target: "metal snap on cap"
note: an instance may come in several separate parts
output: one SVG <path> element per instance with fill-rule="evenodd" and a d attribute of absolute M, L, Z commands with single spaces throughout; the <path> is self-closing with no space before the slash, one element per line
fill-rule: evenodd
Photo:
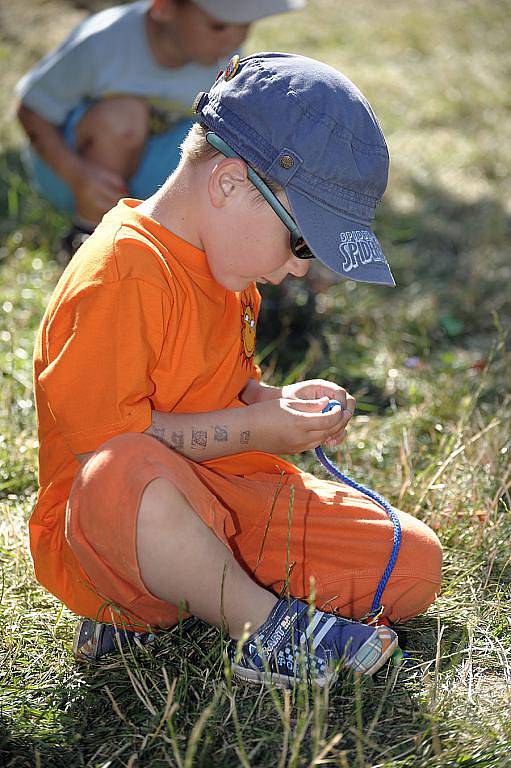
<path fill-rule="evenodd" d="M 293 167 L 294 165 L 294 160 L 292 156 L 288 154 L 284 154 L 279 160 L 279 163 L 281 167 L 287 170 Z"/>
<path fill-rule="evenodd" d="M 200 110 L 204 104 L 203 104 L 205 97 L 209 95 L 205 92 L 201 91 L 197 95 L 194 100 L 192 107 L 194 113 L 197 114 L 201 111 Z"/>
<path fill-rule="evenodd" d="M 284 187 L 288 185 L 294 177 L 300 170 L 303 160 L 294 150 L 283 145 L 268 169 L 265 169 L 266 174 L 276 183 Z"/>

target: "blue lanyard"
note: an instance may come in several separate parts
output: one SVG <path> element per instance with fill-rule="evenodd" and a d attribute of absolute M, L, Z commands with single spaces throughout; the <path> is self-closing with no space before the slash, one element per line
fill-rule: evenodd
<path fill-rule="evenodd" d="M 339 470 L 326 456 L 321 446 L 318 446 L 315 450 L 316 456 L 323 466 L 334 476 L 349 486 L 357 490 L 380 505 L 385 511 L 392 522 L 394 530 L 393 535 L 393 546 L 389 560 L 376 591 L 368 618 L 375 618 L 383 612 L 383 607 L 381 604 L 382 595 L 395 565 L 398 555 L 402 538 L 402 534 L 401 525 L 397 513 L 386 499 L 371 489 L 355 481 Z M 343 406 L 339 401 L 331 400 L 322 412 L 328 412 L 336 405 Z"/>

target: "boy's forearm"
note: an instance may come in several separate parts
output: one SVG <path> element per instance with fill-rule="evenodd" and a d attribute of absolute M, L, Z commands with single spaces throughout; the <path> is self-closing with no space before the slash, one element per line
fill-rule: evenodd
<path fill-rule="evenodd" d="M 240 394 L 240 399 L 248 405 L 264 402 L 265 401 L 282 397 L 282 388 L 268 385 L 251 378 Z"/>
<path fill-rule="evenodd" d="M 253 450 L 261 450 L 258 431 L 251 426 L 250 408 L 236 408 L 211 412 L 178 414 L 152 410 L 152 424 L 145 430 L 145 434 L 151 435 L 169 447 L 188 457 L 197 461 L 203 461 Z M 82 465 L 92 456 L 93 452 L 75 455 Z"/>
<path fill-rule="evenodd" d="M 34 148 L 45 163 L 50 166 L 54 172 L 72 187 L 79 175 L 82 161 L 78 154 L 72 151 L 64 141 L 57 127 L 32 110 L 20 104 L 17 111 L 18 118 Z"/>
<path fill-rule="evenodd" d="M 197 461 L 203 461 L 252 450 L 258 450 L 257 437 L 250 425 L 250 408 L 235 408 L 211 412 L 188 414 L 152 412 L 152 424 L 145 432 L 187 457 Z"/>

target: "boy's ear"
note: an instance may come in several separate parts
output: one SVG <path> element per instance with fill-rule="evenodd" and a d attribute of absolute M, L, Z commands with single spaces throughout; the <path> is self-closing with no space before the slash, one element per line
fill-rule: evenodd
<path fill-rule="evenodd" d="M 209 176 L 208 189 L 211 202 L 213 206 L 218 208 L 223 207 L 236 192 L 246 185 L 247 179 L 247 167 L 244 161 L 238 158 L 224 158 L 214 166 Z"/>

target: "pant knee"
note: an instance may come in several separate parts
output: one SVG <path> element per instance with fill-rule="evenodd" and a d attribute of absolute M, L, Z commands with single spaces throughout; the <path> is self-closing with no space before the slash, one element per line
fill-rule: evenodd
<path fill-rule="evenodd" d="M 415 518 L 411 518 L 412 524 L 404 526 L 402 550 L 397 559 L 394 577 L 390 579 L 387 595 L 387 600 L 389 604 L 389 618 L 394 621 L 403 621 L 418 615 L 426 610 L 434 601 L 438 595 L 441 587 L 442 555 L 441 543 L 435 533 L 425 524 Z M 410 517 L 403 514 L 404 518 Z M 385 596 L 382 602 L 385 603 Z"/>
<path fill-rule="evenodd" d="M 421 521 L 414 519 L 414 526 L 411 535 L 413 539 L 411 543 L 412 557 L 419 574 L 421 574 L 429 581 L 439 584 L 441 580 L 441 575 L 443 556 L 442 546 L 438 538 L 431 528 Z"/>
<path fill-rule="evenodd" d="M 145 457 L 160 446 L 151 436 L 138 433 L 127 433 L 113 437 L 99 446 L 81 467 L 76 476 L 71 489 L 68 506 L 68 516 L 73 515 L 84 505 L 92 509 L 102 509 L 105 505 L 122 504 L 124 495 L 129 495 L 131 488 L 143 484 L 146 471 Z M 85 515 L 84 525 L 88 524 Z"/>

